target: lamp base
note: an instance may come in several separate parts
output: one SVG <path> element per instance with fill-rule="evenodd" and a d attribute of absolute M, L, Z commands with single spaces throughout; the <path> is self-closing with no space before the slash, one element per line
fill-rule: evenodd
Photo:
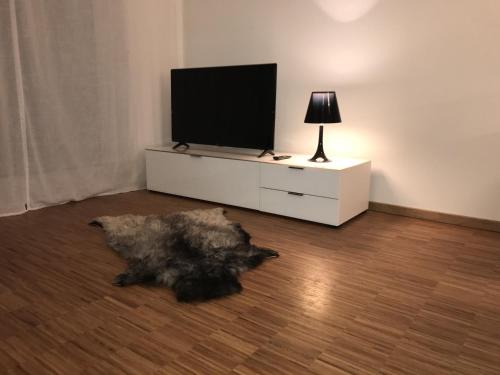
<path fill-rule="evenodd" d="M 327 158 L 323 149 L 323 127 L 321 124 L 319 131 L 319 137 L 317 149 L 314 155 L 309 161 L 314 162 L 329 162 L 331 161 Z"/>
<path fill-rule="evenodd" d="M 308 159 L 309 161 L 314 162 L 320 162 L 318 163 L 324 162 L 330 162 L 331 160 L 327 158 L 322 149 L 318 154 L 319 149 L 312 158 Z"/>

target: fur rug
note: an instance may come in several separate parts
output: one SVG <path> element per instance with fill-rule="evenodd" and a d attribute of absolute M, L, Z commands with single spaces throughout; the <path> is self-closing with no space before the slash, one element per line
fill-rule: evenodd
<path fill-rule="evenodd" d="M 124 286 L 151 280 L 166 285 L 174 290 L 178 301 L 191 301 L 212 299 L 239 292 L 243 289 L 237 278 L 240 273 L 256 267 L 266 258 L 280 256 L 277 252 L 269 249 L 256 247 L 250 243 L 250 235 L 242 229 L 241 225 L 227 220 L 223 208 L 196 210 L 165 215 L 135 216 L 137 215 L 105 216 L 95 218 L 90 224 L 102 227 L 106 234 L 107 244 L 127 260 L 128 268 L 114 278 L 113 285 Z"/>

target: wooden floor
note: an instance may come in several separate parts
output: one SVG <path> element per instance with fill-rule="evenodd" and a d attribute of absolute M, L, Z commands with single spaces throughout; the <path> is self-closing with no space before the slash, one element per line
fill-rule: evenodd
<path fill-rule="evenodd" d="M 169 289 L 153 286 L 113 287 L 110 280 L 124 268 L 124 262 L 105 244 L 102 230 L 85 225 L 92 217 L 104 215 L 165 213 L 214 205 L 202 202 L 141 191 L 93 199 L 35 211 L 20 216 L 0 218 L 0 373 L 121 374 L 237 373 L 296 374 L 376 373 L 397 374 L 500 374 L 500 234 L 373 212 L 366 213 L 339 228 L 335 228 L 229 207 L 228 217 L 239 222 L 252 234 L 254 243 L 278 250 L 281 256 L 242 276 L 243 292 L 225 299 L 199 304 L 179 304 Z"/>

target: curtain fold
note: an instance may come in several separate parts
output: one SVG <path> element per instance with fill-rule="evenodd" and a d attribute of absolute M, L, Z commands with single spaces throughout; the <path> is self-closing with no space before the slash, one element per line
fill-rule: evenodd
<path fill-rule="evenodd" d="M 14 28 L 11 18 L 14 9 L 10 6 L 14 3 L 7 0 L 0 0 L 0 7 L 0 216 L 24 212 L 27 195 L 26 186 L 26 177 L 23 140 L 20 115 L 20 107 L 17 88 L 18 84 L 16 78 Z"/>
<path fill-rule="evenodd" d="M 177 23 L 178 0 L 45 0 L 0 0 L 0 215 L 9 214 L 98 195 L 145 188 L 144 146 L 165 141 L 169 136 L 169 69 L 177 65 Z"/>

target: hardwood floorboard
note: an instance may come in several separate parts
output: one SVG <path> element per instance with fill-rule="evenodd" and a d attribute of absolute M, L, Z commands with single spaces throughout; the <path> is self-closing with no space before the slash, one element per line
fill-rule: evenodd
<path fill-rule="evenodd" d="M 240 222 L 257 244 L 278 250 L 281 256 L 240 277 L 244 289 L 241 294 L 205 303 L 180 304 L 167 288 L 144 284 L 120 289 L 111 285 L 112 278 L 123 270 L 125 263 L 105 243 L 102 231 L 86 224 L 94 217 L 105 215 L 169 213 L 176 211 L 219 206 L 211 203 L 143 191 L 138 191 L 71 203 L 0 219 L 0 373 L 27 374 L 208 374 L 424 374 L 500 374 L 500 233 L 369 211 L 338 228 L 226 206 L 229 219 Z"/>

